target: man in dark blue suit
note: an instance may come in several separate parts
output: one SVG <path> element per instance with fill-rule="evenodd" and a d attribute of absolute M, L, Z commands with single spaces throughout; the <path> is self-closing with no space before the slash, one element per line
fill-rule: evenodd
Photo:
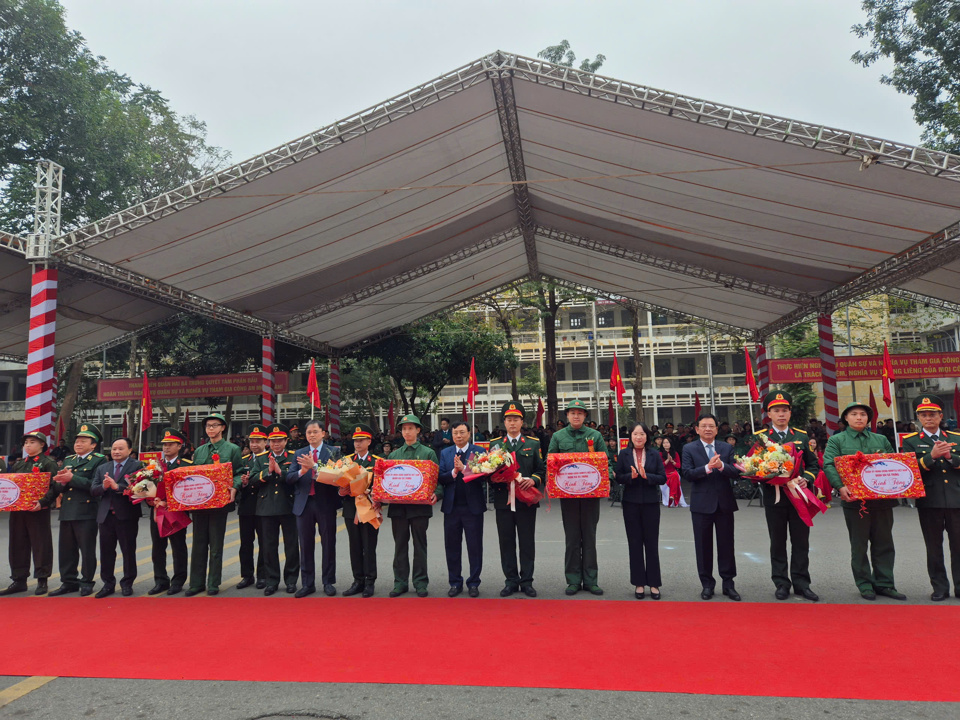
<path fill-rule="evenodd" d="M 702 414 L 698 417 L 696 428 L 699 438 L 683 446 L 681 465 L 683 478 L 693 485 L 690 503 L 698 570 L 702 586 L 701 599 L 708 600 L 713 596 L 716 583 L 713 573 L 713 536 L 715 531 L 717 542 L 717 566 L 723 582 L 723 594 L 736 601 L 742 600 L 735 588 L 736 567 L 734 545 L 734 513 L 739 509 L 732 490 L 731 481 L 739 476 L 739 470 L 734 466 L 733 447 L 725 442 L 716 442 L 718 420 L 711 414 Z"/>
<path fill-rule="evenodd" d="M 321 580 L 325 595 L 336 596 L 336 514 L 341 505 L 338 487 L 316 482 L 316 469 L 330 460 L 336 461 L 340 456 L 340 448 L 324 443 L 325 431 L 318 420 L 309 420 L 305 427 L 307 446 L 297 450 L 286 477 L 286 482 L 295 485 L 295 493 L 293 511 L 297 519 L 300 550 L 301 576 L 301 587 L 295 594 L 295 598 L 301 598 L 316 592 L 315 579 L 315 538 L 318 530 L 321 542 Z"/>
<path fill-rule="evenodd" d="M 486 508 L 486 487 L 482 478 L 466 483 L 463 479 L 464 472 L 471 473 L 466 466 L 468 458 L 474 454 L 483 452 L 482 448 L 470 443 L 470 431 L 466 422 L 456 420 L 451 428 L 453 445 L 443 449 L 440 455 L 438 482 L 444 486 L 441 510 L 444 515 L 445 546 L 450 588 L 448 595 L 454 597 L 462 592 L 464 581 L 462 574 L 462 541 L 465 534 L 470 571 L 466 582 L 470 597 L 478 597 L 482 562 L 483 519 Z"/>
<path fill-rule="evenodd" d="M 119 582 L 124 596 L 132 595 L 132 588 L 137 575 L 136 545 L 141 509 L 139 504 L 134 505 L 129 496 L 122 494 L 129 484 L 128 478 L 141 468 L 142 464 L 131 457 L 132 445 L 128 438 L 120 438 L 113 443 L 111 450 L 112 461 L 101 464 L 97 469 L 93 479 L 90 491 L 91 496 L 99 499 L 98 512 L 101 578 L 105 586 L 94 597 L 103 598 L 114 594 L 116 587 L 115 567 L 117 544 L 122 553 L 123 574 Z"/>

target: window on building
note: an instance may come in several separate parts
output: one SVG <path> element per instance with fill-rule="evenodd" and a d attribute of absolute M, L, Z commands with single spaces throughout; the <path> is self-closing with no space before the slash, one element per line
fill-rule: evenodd
<path fill-rule="evenodd" d="M 12 384 L 9 378 L 0 378 L 0 401 L 6 401 L 10 399 L 11 390 Z"/>
<path fill-rule="evenodd" d="M 598 327 L 614 327 L 616 323 L 615 316 L 615 312 L 612 310 L 598 313 L 597 318 L 597 323 Z"/>
<path fill-rule="evenodd" d="M 743 353 L 737 353 L 732 355 L 732 374 L 745 374 L 746 370 L 745 359 Z"/>
<path fill-rule="evenodd" d="M 942 333 L 937 333 L 928 337 L 931 347 L 932 352 L 955 352 L 956 350 L 955 338 L 952 334 Z"/>
<path fill-rule="evenodd" d="M 590 363 L 586 362 L 571 362 L 571 368 L 572 380 L 577 381 L 590 379 L 589 374 L 589 367 Z"/>
<path fill-rule="evenodd" d="M 621 365 L 621 373 L 623 377 L 635 377 L 635 364 L 633 359 L 629 358 L 621 361 L 619 359 L 618 361 Z"/>
<path fill-rule="evenodd" d="M 601 360 L 599 363 L 599 373 L 601 378 L 609 378 L 612 372 L 613 364 L 612 360 L 608 361 Z M 621 364 L 621 373 L 622 375 L 623 369 Z"/>
<path fill-rule="evenodd" d="M 651 312 L 651 321 L 653 325 L 663 325 L 670 324 L 670 320 L 669 316 L 665 313 L 661 312 Z"/>
<path fill-rule="evenodd" d="M 569 317 L 570 327 L 572 329 L 578 329 L 584 327 L 585 323 L 585 313 L 579 312 L 570 313 Z"/>
<path fill-rule="evenodd" d="M 721 354 L 712 355 L 712 372 L 717 375 L 727 374 L 727 369 L 726 356 Z"/>
<path fill-rule="evenodd" d="M 695 358 L 689 357 L 682 357 L 677 359 L 678 376 L 691 376 L 696 375 L 696 362 Z"/>
<path fill-rule="evenodd" d="M 669 377 L 673 375 L 671 367 L 671 361 L 666 358 L 657 358 L 654 363 L 655 373 L 658 378 Z"/>
<path fill-rule="evenodd" d="M 502 383 L 510 383 L 513 373 L 512 369 L 506 368 L 501 370 L 497 379 L 497 382 Z"/>
<path fill-rule="evenodd" d="M 556 369 L 557 381 L 560 382 L 566 380 L 566 363 L 557 363 Z"/>
<path fill-rule="evenodd" d="M 555 328 L 560 329 L 562 328 L 562 322 L 560 317 L 556 315 L 554 323 L 555 327 Z"/>

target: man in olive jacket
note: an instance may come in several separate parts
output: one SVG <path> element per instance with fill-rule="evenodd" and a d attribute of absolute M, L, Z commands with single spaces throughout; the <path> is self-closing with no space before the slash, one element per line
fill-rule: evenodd
<path fill-rule="evenodd" d="M 943 419 L 943 400 L 933 395 L 917 398 L 914 404 L 916 415 L 922 426 L 922 431 L 906 436 L 903 441 L 903 451 L 916 453 L 926 495 L 915 502 L 926 548 L 928 573 L 933 589 L 931 600 L 937 602 L 946 600 L 950 593 L 950 584 L 944 563 L 943 535 L 946 530 L 950 549 L 952 577 L 956 596 L 960 598 L 960 454 L 957 450 L 960 433 L 944 430 L 940 427 Z"/>
<path fill-rule="evenodd" d="M 907 597 L 896 590 L 893 575 L 895 552 L 892 530 L 894 518 L 893 509 L 899 502 L 894 499 L 855 500 L 843 482 L 835 465 L 837 456 L 878 453 L 892 453 L 893 449 L 886 437 L 868 430 L 873 415 L 870 406 L 855 402 L 847 407 L 840 416 L 846 428 L 829 438 L 824 452 L 823 470 L 833 488 L 839 490 L 851 545 L 851 566 L 854 578 L 862 598 L 875 601 L 877 594 L 903 601 Z"/>

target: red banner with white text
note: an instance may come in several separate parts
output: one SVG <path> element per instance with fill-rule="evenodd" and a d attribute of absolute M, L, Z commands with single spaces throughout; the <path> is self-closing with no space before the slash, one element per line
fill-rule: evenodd
<path fill-rule="evenodd" d="M 896 379 L 941 378 L 960 377 L 960 353 L 937 353 L 890 355 Z M 821 378 L 820 358 L 769 359 L 770 382 L 778 384 L 820 382 Z M 865 355 L 859 356 L 836 357 L 837 373 L 837 381 L 861 380 L 865 381 L 881 379 L 883 355 Z"/>

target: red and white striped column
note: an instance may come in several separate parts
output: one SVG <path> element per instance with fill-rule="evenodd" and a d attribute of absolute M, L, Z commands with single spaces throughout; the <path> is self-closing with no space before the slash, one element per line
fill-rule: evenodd
<path fill-rule="evenodd" d="M 340 374 L 339 359 L 334 358 L 330 360 L 329 375 L 329 425 L 328 430 L 333 438 L 340 439 Z"/>
<path fill-rule="evenodd" d="M 35 266 L 32 279 L 29 333 L 28 360 L 24 432 L 42 431 L 49 439 L 53 434 L 52 419 L 54 400 L 54 378 L 55 340 L 58 270 Z"/>
<path fill-rule="evenodd" d="M 828 313 L 818 316 L 818 332 L 821 363 L 821 372 L 825 413 L 825 423 L 829 430 L 834 431 L 838 429 L 839 421 L 836 364 L 834 349 L 832 316 Z"/>
<path fill-rule="evenodd" d="M 758 370 L 758 375 L 759 391 L 761 398 L 761 403 L 770 391 L 769 374 L 769 368 L 765 344 L 759 341 L 756 346 L 756 354 Z M 765 411 L 761 411 L 761 424 L 767 424 L 767 415 Z"/>
<path fill-rule="evenodd" d="M 271 337 L 263 337 L 262 348 L 262 421 L 266 426 L 278 421 L 276 409 L 275 378 L 275 339 Z"/>

